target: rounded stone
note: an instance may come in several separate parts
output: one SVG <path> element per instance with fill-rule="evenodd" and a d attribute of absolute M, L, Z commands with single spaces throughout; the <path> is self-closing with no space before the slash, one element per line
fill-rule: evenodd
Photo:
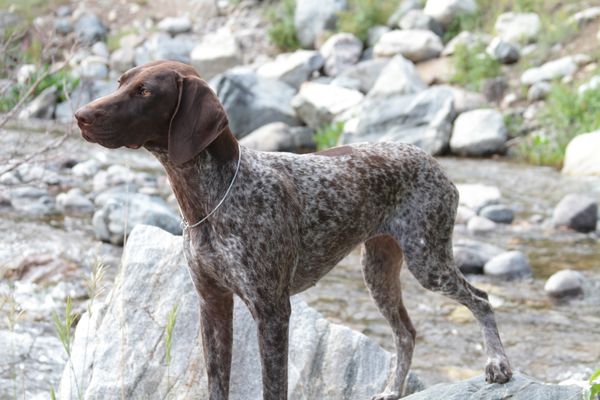
<path fill-rule="evenodd" d="M 488 219 L 496 223 L 511 224 L 514 219 L 514 213 L 512 209 L 505 205 L 496 204 L 498 205 L 489 205 L 484 207 L 480 210 L 479 215 Z"/>
<path fill-rule="evenodd" d="M 582 273 L 570 269 L 566 269 L 557 272 L 548 279 L 545 284 L 544 289 L 547 294 L 552 297 L 559 298 L 580 295 L 583 291 L 582 285 L 585 279 Z"/>
<path fill-rule="evenodd" d="M 481 216 L 475 216 L 468 221 L 467 226 L 468 231 L 474 234 L 488 233 L 496 229 L 496 224 L 489 219 Z"/>
<path fill-rule="evenodd" d="M 515 278 L 530 276 L 533 274 L 529 263 L 525 255 L 519 251 L 510 251 L 501 254 L 489 260 L 483 267 L 484 274 L 497 277 L 510 279 Z"/>
<path fill-rule="evenodd" d="M 566 227 L 579 232 L 586 233 L 594 231 L 596 228 L 598 216 L 598 205 L 592 198 L 578 194 L 568 194 L 561 200 L 554 210 L 552 220 L 554 227 Z"/>

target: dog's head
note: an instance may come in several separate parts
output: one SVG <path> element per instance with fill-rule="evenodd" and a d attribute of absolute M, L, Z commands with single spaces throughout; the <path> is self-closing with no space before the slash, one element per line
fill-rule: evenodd
<path fill-rule="evenodd" d="M 192 159 L 209 145 L 228 125 L 226 114 L 217 97 L 207 84 L 190 65 L 172 61 L 156 61 L 128 70 L 119 79 L 119 86 L 116 92 L 96 100 L 80 108 L 74 115 L 85 139 L 109 148 L 125 147 L 138 148 L 144 145 L 158 146 L 167 149 L 170 161 L 180 165 Z"/>

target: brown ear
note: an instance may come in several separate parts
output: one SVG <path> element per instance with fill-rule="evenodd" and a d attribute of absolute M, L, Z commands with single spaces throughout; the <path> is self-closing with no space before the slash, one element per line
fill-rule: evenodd
<path fill-rule="evenodd" d="M 168 151 L 169 157 L 176 165 L 181 165 L 192 159 L 207 147 L 226 127 L 228 123 L 226 114 L 218 98 L 205 81 L 197 77 L 189 76 L 180 76 L 178 80 L 179 100 L 170 123 L 168 138 Z"/>

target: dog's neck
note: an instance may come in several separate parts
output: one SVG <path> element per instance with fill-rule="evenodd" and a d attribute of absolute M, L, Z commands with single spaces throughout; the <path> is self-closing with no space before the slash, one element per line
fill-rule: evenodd
<path fill-rule="evenodd" d="M 237 141 L 228 126 L 206 149 L 202 151 L 193 159 L 181 165 L 177 165 L 169 159 L 166 147 L 162 146 L 145 146 L 161 163 L 165 169 L 183 217 L 188 224 L 192 225 L 203 218 L 214 209 L 225 194 L 234 176 L 239 156 L 239 149 Z"/>

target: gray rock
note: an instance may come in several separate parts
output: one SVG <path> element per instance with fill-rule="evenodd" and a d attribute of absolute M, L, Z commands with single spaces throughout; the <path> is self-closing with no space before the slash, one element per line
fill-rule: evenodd
<path fill-rule="evenodd" d="M 419 10 L 422 8 L 422 4 L 421 0 L 402 0 L 399 4 L 397 8 L 394 12 L 389 18 L 387 22 L 388 26 L 395 28 L 399 27 L 399 24 L 402 19 L 409 11 L 414 10 Z"/>
<path fill-rule="evenodd" d="M 302 1 L 297 1 L 294 16 L 294 22 L 298 38 L 303 48 L 314 48 L 315 41 L 325 30 L 334 30 L 337 17 L 337 13 L 346 8 L 346 0 L 304 0 Z"/>
<path fill-rule="evenodd" d="M 596 230 L 598 215 L 598 204 L 594 199 L 580 194 L 568 194 L 561 200 L 554 210 L 552 218 L 552 222 L 555 227 L 566 227 L 579 232 L 587 233 Z"/>
<path fill-rule="evenodd" d="M 472 156 L 479 156 L 502 152 L 507 138 L 507 133 L 502 114 L 494 109 L 483 109 L 477 110 L 469 111 L 459 115 L 455 122 L 450 143 L 450 149 L 454 154 Z"/>
<path fill-rule="evenodd" d="M 92 181 L 93 191 L 97 193 L 106 191 L 119 186 L 132 185 L 136 179 L 135 173 L 129 168 L 119 165 L 111 165 L 107 170 L 96 173 Z M 131 191 L 136 187 L 130 187 Z"/>
<path fill-rule="evenodd" d="M 357 37 L 349 33 L 338 33 L 333 35 L 320 47 L 319 51 L 324 59 L 324 72 L 329 76 L 336 76 L 351 66 L 357 63 L 362 52 L 363 44 Z"/>
<path fill-rule="evenodd" d="M 19 84 L 23 84 L 29 81 L 34 75 L 38 70 L 38 69 L 35 65 L 31 64 L 26 64 L 19 66 L 19 67 L 17 71 L 17 81 Z"/>
<path fill-rule="evenodd" d="M 452 91 L 454 96 L 454 105 L 457 116 L 458 115 L 468 111 L 490 107 L 485 98 L 481 93 L 468 91 L 464 89 L 457 87 L 452 87 Z"/>
<path fill-rule="evenodd" d="M 58 7 L 55 12 L 57 17 L 66 17 L 71 15 L 72 13 L 72 9 L 70 5 L 62 5 Z"/>
<path fill-rule="evenodd" d="M 70 18 L 66 17 L 61 17 L 63 18 L 58 18 L 54 20 L 54 29 L 58 34 L 63 35 L 67 35 L 72 32 L 73 32 L 74 28 L 73 24 Z"/>
<path fill-rule="evenodd" d="M 26 105 L 18 114 L 19 119 L 35 118 L 50 119 L 53 117 L 58 95 L 56 86 L 50 86 L 42 91 L 37 97 Z"/>
<path fill-rule="evenodd" d="M 509 87 L 507 78 L 503 76 L 497 76 L 499 77 L 490 78 L 483 80 L 481 91 L 488 102 L 500 103 L 504 99 L 506 91 Z"/>
<path fill-rule="evenodd" d="M 496 224 L 489 219 L 481 216 L 475 216 L 468 221 L 467 226 L 467 230 L 473 234 L 477 235 L 481 234 L 485 234 L 494 231 L 496 228 Z"/>
<path fill-rule="evenodd" d="M 413 63 L 400 55 L 397 55 L 388 62 L 379 75 L 368 95 L 372 97 L 382 97 L 394 95 L 413 94 L 426 89 L 427 87 L 418 74 Z"/>
<path fill-rule="evenodd" d="M 421 62 L 416 65 L 417 72 L 425 84 L 429 86 L 440 84 L 450 83 L 455 73 L 455 63 L 451 57 L 440 57 Z"/>
<path fill-rule="evenodd" d="M 467 48 L 471 48 L 482 45 L 485 46 L 489 44 L 493 38 L 491 36 L 484 33 L 475 33 L 467 31 L 462 31 L 456 36 L 447 43 L 443 50 L 441 54 L 443 56 L 450 56 L 454 54 L 458 46 L 466 46 Z"/>
<path fill-rule="evenodd" d="M 539 67 L 531 68 L 524 72 L 521 77 L 521 83 L 525 85 L 531 85 L 537 82 L 545 81 L 549 81 L 573 75 L 578 70 L 578 64 L 573 56 L 568 56 L 548 62 Z"/>
<path fill-rule="evenodd" d="M 48 216 L 56 213 L 55 204 L 55 200 L 46 189 L 24 186 L 10 190 L 8 193 L 11 205 L 14 209 L 24 214 L 34 216 Z"/>
<path fill-rule="evenodd" d="M 445 26 L 447 26 L 457 17 L 462 14 L 470 14 L 477 11 L 477 4 L 475 0 L 427 0 L 424 10 L 426 14 L 436 19 Z"/>
<path fill-rule="evenodd" d="M 197 38 L 185 34 L 172 37 L 168 34 L 161 32 L 152 34 L 141 47 L 136 48 L 136 54 L 135 61 L 136 65 L 141 65 L 153 60 L 171 60 L 183 62 L 189 64 L 191 60 L 190 54 L 197 44 Z"/>
<path fill-rule="evenodd" d="M 444 29 L 440 22 L 435 19 L 429 15 L 425 14 L 423 10 L 416 9 L 412 9 L 405 14 L 400 21 L 398 25 L 401 29 L 406 30 L 416 29 L 417 30 L 429 30 L 435 33 L 436 35 L 441 36 L 444 34 Z"/>
<path fill-rule="evenodd" d="M 520 56 L 520 51 L 518 46 L 510 42 L 504 40 L 499 37 L 495 37 L 486 48 L 486 52 L 494 59 L 504 64 L 511 64 L 515 63 L 519 60 Z"/>
<path fill-rule="evenodd" d="M 216 77 L 211 83 L 223 104 L 229 118 L 229 126 L 238 137 L 242 137 L 262 126 L 272 122 L 283 122 L 291 126 L 301 125 L 290 103 L 295 93 L 295 89 L 280 81 L 272 79 L 261 77 L 250 71 L 230 71 Z"/>
<path fill-rule="evenodd" d="M 100 57 L 106 61 L 109 57 L 110 53 L 107 44 L 103 42 L 97 42 L 92 45 L 90 51 L 91 49 L 92 54 Z"/>
<path fill-rule="evenodd" d="M 113 80 L 109 81 L 99 80 L 82 80 L 80 84 L 73 91 L 70 95 L 70 100 L 57 104 L 55 112 L 55 118 L 63 122 L 69 122 L 74 120 L 73 113 L 80 107 L 90 102 L 95 99 L 111 93 L 117 88 L 117 83 Z"/>
<path fill-rule="evenodd" d="M 484 274 L 497 277 L 509 279 L 530 276 L 532 273 L 531 268 L 527 259 L 523 253 L 519 251 L 509 251 L 496 256 L 487 262 L 484 266 Z"/>
<path fill-rule="evenodd" d="M 183 33 L 188 32 L 192 29 L 192 24 L 190 20 L 187 16 L 181 16 L 179 17 L 167 17 L 163 19 L 157 24 L 157 28 L 161 31 L 174 35 Z"/>
<path fill-rule="evenodd" d="M 493 245 L 482 242 L 471 240 L 460 240 L 453 245 L 453 252 L 455 263 L 463 273 L 482 274 L 484 265 L 491 259 L 506 251 L 503 249 Z"/>
<path fill-rule="evenodd" d="M 541 81 L 535 83 L 529 88 L 527 96 L 528 101 L 533 102 L 545 99 L 551 90 L 552 86 L 551 83 L 545 81 Z"/>
<path fill-rule="evenodd" d="M 226 29 L 221 29 L 214 33 L 204 36 L 201 42 L 193 48 L 190 55 L 191 63 L 199 72 L 202 77 L 207 80 L 211 79 L 215 76 L 237 65 L 241 64 L 241 53 L 239 45 L 230 30 Z"/>
<path fill-rule="evenodd" d="M 297 151 L 301 149 L 315 149 L 314 134 L 314 130 L 304 127 L 292 127 L 280 122 L 275 122 L 264 126 L 252 132 L 240 140 L 240 144 L 249 148 L 262 151 Z"/>
<path fill-rule="evenodd" d="M 97 56 L 89 56 L 82 60 L 80 65 L 74 69 L 74 73 L 80 77 L 84 79 L 93 80 L 102 80 L 107 78 L 109 71 L 107 63 L 108 59 Z"/>
<path fill-rule="evenodd" d="M 101 166 L 99 162 L 95 159 L 88 159 L 90 160 L 83 161 L 76 164 L 72 167 L 71 171 L 74 176 L 85 178 L 92 178 L 95 174 L 99 172 Z"/>
<path fill-rule="evenodd" d="M 536 40 L 541 30 L 541 21 L 539 17 L 536 13 L 527 13 L 507 12 L 498 16 L 495 25 L 495 30 L 498 36 L 507 42 L 520 43 L 528 43 Z"/>
<path fill-rule="evenodd" d="M 515 374 L 510 381 L 505 384 L 486 384 L 484 376 L 479 376 L 468 380 L 455 383 L 445 383 L 436 385 L 418 393 L 403 398 L 403 400 L 431 400 L 435 399 L 452 400 L 495 400 L 499 399 L 524 400 L 557 400 L 578 399 L 582 397 L 582 390 L 580 387 L 571 385 L 560 385 L 544 383 L 539 382 L 525 375 L 519 374 Z"/>
<path fill-rule="evenodd" d="M 382 71 L 390 60 L 386 59 L 371 59 L 369 60 L 362 61 L 348 68 L 338 75 L 336 79 L 332 82 L 334 85 L 337 79 L 349 79 L 356 82 L 354 88 L 358 88 L 361 92 L 365 93 L 369 92 L 377 80 Z"/>
<path fill-rule="evenodd" d="M 368 47 L 372 47 L 375 45 L 382 35 L 390 31 L 391 30 L 388 26 L 377 25 L 370 28 L 369 27 L 368 34 L 367 45 Z"/>
<path fill-rule="evenodd" d="M 514 213 L 512 209 L 505 205 L 497 204 L 495 205 L 489 205 L 484 207 L 479 211 L 479 215 L 488 219 L 496 223 L 509 224 L 513 223 L 514 217 Z"/>
<path fill-rule="evenodd" d="M 118 49 L 117 49 L 111 54 L 109 63 L 110 69 L 118 73 L 122 73 L 126 71 L 135 66 L 135 49 L 128 47 L 123 47 Z"/>
<path fill-rule="evenodd" d="M 358 91 L 344 88 L 336 86 L 312 82 L 306 82 L 301 87 L 299 92 L 292 100 L 291 104 L 299 118 L 310 127 L 316 130 L 330 123 L 337 116 L 349 109 L 358 105 L 363 100 L 364 95 Z"/>
<path fill-rule="evenodd" d="M 479 184 L 455 184 L 459 192 L 459 203 L 477 212 L 485 206 L 499 203 L 501 196 L 500 190 L 497 187 Z"/>
<path fill-rule="evenodd" d="M 466 225 L 470 219 L 476 215 L 475 211 L 474 211 L 467 207 L 460 204 L 457 208 L 455 223 L 456 224 L 461 224 Z"/>
<path fill-rule="evenodd" d="M 591 90 L 595 90 L 599 88 L 600 88 L 600 75 L 595 75 L 587 82 L 579 86 L 578 91 L 579 94 L 583 94 L 588 91 Z"/>
<path fill-rule="evenodd" d="M 382 35 L 373 50 L 375 57 L 391 57 L 400 54 L 414 62 L 424 61 L 439 56 L 444 47 L 439 36 L 428 30 L 393 30 Z"/>
<path fill-rule="evenodd" d="M 106 39 L 107 29 L 101 20 L 95 14 L 84 13 L 86 14 L 81 15 L 77 21 L 74 29 L 77 40 L 86 45 L 91 45 L 96 42 Z"/>
<path fill-rule="evenodd" d="M 583 283 L 585 279 L 584 275 L 576 270 L 566 269 L 554 273 L 546 282 L 544 288 L 545 292 L 550 296 L 556 298 L 561 298 L 575 296 L 579 295 L 583 293 Z"/>
<path fill-rule="evenodd" d="M 67 192 L 58 194 L 56 198 L 56 206 L 58 210 L 65 214 L 91 214 L 94 210 L 94 205 L 88 198 L 84 196 L 80 189 L 74 188 Z"/>
<path fill-rule="evenodd" d="M 383 98 L 369 98 L 361 105 L 356 130 L 343 132 L 341 139 L 342 143 L 394 141 L 415 144 L 431 154 L 439 154 L 447 148 L 454 115 L 452 90 L 445 87 L 440 86 L 430 88 L 416 94 L 391 96 Z"/>
<path fill-rule="evenodd" d="M 578 12 L 571 16 L 568 20 L 569 23 L 579 25 L 583 25 L 590 22 L 594 21 L 600 17 L 600 7 L 591 7 Z"/>
<path fill-rule="evenodd" d="M 600 157 L 597 156 L 600 154 L 600 131 L 583 134 L 577 136 L 570 141 L 566 149 L 564 163 L 562 173 L 568 175 L 593 175 L 600 176 Z"/>
<path fill-rule="evenodd" d="M 320 53 L 316 51 L 306 50 L 299 50 L 292 53 L 286 53 L 278 55 L 276 59 L 263 65 L 257 70 L 257 74 L 264 77 L 280 80 L 297 89 L 298 89 L 303 82 L 307 81 L 312 74 L 323 66 L 324 60 Z"/>
<path fill-rule="evenodd" d="M 180 235 L 182 231 L 180 223 L 180 217 L 173 212 L 161 198 L 138 193 L 112 192 L 106 192 L 96 197 L 95 202 L 99 208 L 94 214 L 92 220 L 95 235 L 98 239 L 118 245 L 123 245 L 124 234 L 129 235 L 134 227 L 141 224 L 155 226 L 174 234 Z"/>
<path fill-rule="evenodd" d="M 123 392 L 126 398 L 142 398 L 207 399 L 206 369 L 203 359 L 198 317 L 198 299 L 188 273 L 182 253 L 182 240 L 154 227 L 138 226 L 132 232 L 128 241 L 119 275 L 107 302 L 94 308 L 92 314 L 85 313 L 77 325 L 72 352 L 73 368 L 64 368 L 58 397 L 63 400 L 77 397 L 74 381 L 78 381 L 85 390 L 83 397 L 87 399 L 119 398 Z M 295 296 L 292 301 L 289 349 L 289 399 L 334 399 L 363 400 L 383 390 L 393 363 L 391 355 L 365 336 L 342 326 L 330 323 Z M 236 298 L 234 312 L 234 332 L 230 400 L 262 399 L 261 374 L 255 323 L 243 303 Z M 174 306 L 178 307 L 172 338 L 171 351 L 172 358 L 169 367 L 165 362 L 165 340 L 164 333 L 167 316 Z M 408 385 L 410 394 L 421 385 L 412 373 Z M 118 367 L 123 359 L 128 361 L 125 369 Z"/>

